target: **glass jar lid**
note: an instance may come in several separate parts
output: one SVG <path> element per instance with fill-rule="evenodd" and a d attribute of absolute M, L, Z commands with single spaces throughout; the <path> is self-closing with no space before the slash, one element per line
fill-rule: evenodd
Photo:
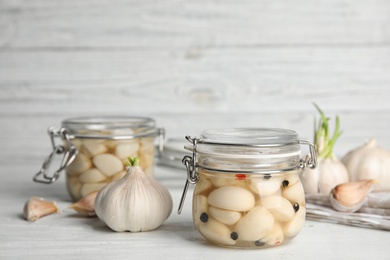
<path fill-rule="evenodd" d="M 208 169 L 227 171 L 254 172 L 266 172 L 278 170 L 289 170 L 299 168 L 301 151 L 299 142 L 298 135 L 295 131 L 287 129 L 271 128 L 227 128 L 225 129 L 212 129 L 204 131 L 199 138 L 188 140 L 194 144 L 186 146 L 186 149 L 192 151 L 197 167 Z"/>
<path fill-rule="evenodd" d="M 68 130 L 71 138 L 98 138 L 121 139 L 127 139 L 150 136 L 155 136 L 159 134 L 159 129 L 157 128 L 154 120 L 146 117 L 126 116 L 101 116 L 97 117 L 82 117 L 70 118 L 62 121 L 62 126 Z"/>
<path fill-rule="evenodd" d="M 197 138 L 196 152 L 205 156 L 233 158 L 270 158 L 295 156 L 300 154 L 300 149 L 297 132 L 288 129 L 270 128 L 228 128 L 226 129 L 212 129 L 204 131 L 198 140 Z M 194 146 L 186 146 L 186 150 L 193 150 Z"/>
<path fill-rule="evenodd" d="M 251 145 L 260 146 L 276 146 L 289 144 L 296 143 L 298 139 L 298 135 L 295 131 L 287 129 L 271 128 L 229 128 L 225 129 L 212 129 L 204 131 L 201 135 L 201 139 L 208 143 L 213 143 L 217 144 L 219 143 L 235 145 L 235 144 L 253 146 Z"/>

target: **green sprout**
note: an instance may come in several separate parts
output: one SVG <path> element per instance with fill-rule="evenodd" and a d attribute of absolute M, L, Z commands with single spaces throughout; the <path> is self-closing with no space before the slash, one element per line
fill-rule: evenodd
<path fill-rule="evenodd" d="M 317 124 L 316 119 L 314 119 L 315 123 L 314 130 L 315 128 L 314 136 L 314 140 L 316 148 L 320 158 L 334 158 L 335 156 L 333 152 L 333 148 L 335 144 L 337 139 L 341 136 L 342 132 L 339 128 L 340 122 L 339 118 L 340 117 L 336 116 L 336 123 L 334 132 L 332 137 L 330 139 L 329 132 L 329 123 L 328 125 L 329 118 L 326 117 L 324 113 L 317 104 L 313 103 L 317 110 L 320 114 L 321 118 Z"/>
<path fill-rule="evenodd" d="M 127 160 L 125 163 L 126 166 L 130 167 L 134 166 L 138 166 L 139 164 L 139 159 L 138 157 L 134 157 L 133 159 L 129 156 L 128 155 Z"/>

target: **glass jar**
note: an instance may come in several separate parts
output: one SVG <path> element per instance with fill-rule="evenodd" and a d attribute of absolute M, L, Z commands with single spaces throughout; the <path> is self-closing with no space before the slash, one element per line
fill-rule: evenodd
<path fill-rule="evenodd" d="M 69 194 L 74 201 L 78 200 L 92 192 L 99 190 L 106 184 L 114 180 L 122 178 L 125 174 L 125 162 L 128 156 L 133 157 L 139 157 L 140 161 L 140 166 L 147 175 L 154 176 L 155 139 L 159 136 L 160 149 L 162 146 L 162 141 L 164 134 L 164 130 L 155 126 L 155 122 L 152 118 L 138 117 L 115 116 L 117 117 L 84 117 L 72 118 L 62 121 L 62 125 L 61 129 L 49 128 L 48 132 L 51 138 L 53 151 L 45 161 L 42 168 L 34 177 L 34 181 L 45 183 L 52 183 L 58 178 L 61 171 L 66 170 L 66 184 Z M 54 156 L 58 154 L 64 155 L 59 169 L 51 177 L 47 173 L 47 169 Z M 65 144 L 56 145 L 54 139 L 57 137 L 61 138 Z"/>
<path fill-rule="evenodd" d="M 304 190 L 298 175 L 304 167 L 316 168 L 317 160 L 314 145 L 305 140 L 299 139 L 297 133 L 291 130 L 270 128 L 238 128 L 234 129 L 218 129 L 204 131 L 200 138 L 185 137 L 193 144 L 185 148 L 192 151 L 193 155 L 184 157 L 183 162 L 187 167 L 187 179 L 179 209 L 180 214 L 189 183 L 196 184 L 193 195 L 193 222 L 200 233 L 209 241 L 220 246 L 240 248 L 262 248 L 276 246 L 286 243 L 299 233 L 305 221 L 306 208 Z M 310 155 L 301 160 L 300 144 L 308 144 L 310 149 Z"/>

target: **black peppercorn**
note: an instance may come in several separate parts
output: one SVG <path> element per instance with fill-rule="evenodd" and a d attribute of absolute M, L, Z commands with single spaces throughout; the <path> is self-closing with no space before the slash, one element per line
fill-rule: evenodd
<path fill-rule="evenodd" d="M 265 174 L 263 178 L 267 180 L 271 178 L 271 175 L 269 174 Z"/>
<path fill-rule="evenodd" d="M 231 237 L 233 240 L 237 240 L 238 238 L 238 234 L 235 232 L 233 232 L 231 233 Z"/>
<path fill-rule="evenodd" d="M 299 209 L 299 204 L 298 203 L 294 203 L 293 208 L 296 213 Z"/>
<path fill-rule="evenodd" d="M 284 180 L 282 183 L 283 187 L 287 187 L 289 185 L 289 181 L 288 180 Z"/>
<path fill-rule="evenodd" d="M 208 214 L 205 212 L 203 212 L 200 216 L 200 218 L 201 222 L 205 223 L 208 222 Z"/>

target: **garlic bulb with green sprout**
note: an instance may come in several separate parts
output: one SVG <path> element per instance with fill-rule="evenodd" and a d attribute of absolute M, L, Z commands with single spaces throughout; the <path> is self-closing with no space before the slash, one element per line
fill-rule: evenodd
<path fill-rule="evenodd" d="M 374 190 L 390 190 L 390 151 L 387 150 L 378 145 L 375 139 L 371 139 L 366 143 L 364 145 L 354 149 L 346 154 L 341 160 L 348 170 L 351 181 L 354 181 L 368 179 L 374 179 L 378 181 L 381 185 L 375 185 Z"/>
<path fill-rule="evenodd" d="M 329 120 L 321 109 L 315 104 L 314 105 L 321 116 L 318 124 L 315 119 L 314 145 L 315 144 L 318 156 L 318 166 L 314 169 L 306 168 L 302 173 L 300 177 L 306 194 L 314 194 L 321 193 L 328 194 L 336 185 L 348 182 L 349 178 L 348 172 L 346 168 L 336 157 L 333 152 L 334 145 L 342 133 L 339 128 L 340 122 L 339 117 L 336 115 L 335 129 L 331 138 L 329 128 Z"/>
<path fill-rule="evenodd" d="M 113 230 L 119 232 L 124 231 L 137 232 L 154 230 L 160 226 L 169 216 L 172 210 L 172 199 L 168 190 L 151 177 L 145 174 L 139 166 L 139 158 L 136 157 L 133 159 L 128 156 L 126 164 L 127 174 L 122 178 L 118 180 L 110 182 L 99 191 L 96 197 L 95 204 L 95 211 L 97 216 Z"/>

